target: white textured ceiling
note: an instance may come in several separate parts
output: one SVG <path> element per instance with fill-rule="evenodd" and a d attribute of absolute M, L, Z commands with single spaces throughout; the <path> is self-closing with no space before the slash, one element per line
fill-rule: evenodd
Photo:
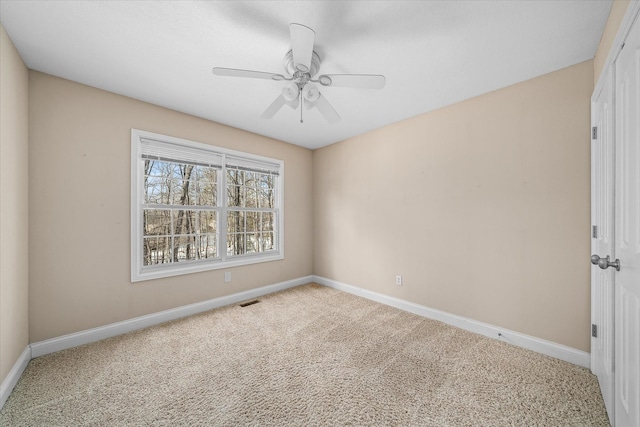
<path fill-rule="evenodd" d="M 29 68 L 309 148 L 318 148 L 426 112 L 593 58 L 611 6 L 611 0 L 542 1 L 51 1 L 0 0 L 0 20 Z M 385 74 L 388 83 L 382 91 L 331 87 L 321 89 L 323 94 L 343 118 L 338 124 L 328 124 L 317 110 L 304 110 L 304 124 L 299 124 L 300 111 L 285 107 L 268 121 L 259 116 L 280 93 L 283 82 L 214 76 L 211 71 L 214 66 L 283 73 L 283 57 L 290 48 L 289 23 L 301 23 L 316 31 L 315 48 L 321 59 L 320 74 Z"/>

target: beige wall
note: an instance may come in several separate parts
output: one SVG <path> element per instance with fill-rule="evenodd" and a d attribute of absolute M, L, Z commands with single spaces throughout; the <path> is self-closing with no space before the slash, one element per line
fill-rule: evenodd
<path fill-rule="evenodd" d="M 37 72 L 31 70 L 29 79 L 30 243 L 30 335 L 33 342 L 122 320 L 312 274 L 312 151 L 305 149 Z M 285 161 L 285 260 L 134 283 L 130 282 L 130 129 L 135 128 L 281 159 Z M 223 283 L 223 271 L 232 271 L 232 283 Z"/>
<path fill-rule="evenodd" d="M 28 326 L 28 158 L 28 71 L 3 27 L 0 24 L 0 383 L 5 380 L 6 376 L 29 343 Z"/>
<path fill-rule="evenodd" d="M 629 0 L 614 0 L 612 6 L 597 52 L 594 59 L 594 85 L 596 84 L 601 73 L 618 31 L 630 2 Z"/>
<path fill-rule="evenodd" d="M 592 89 L 584 79 L 596 80 L 629 1 L 615 1 L 595 60 L 585 63 L 396 124 L 311 153 L 307 150 L 36 72 L 28 72 L 2 29 L 2 182 L 2 254 L 0 337 L 0 372 L 2 380 L 28 341 L 27 322 L 32 342 L 313 273 L 561 343 L 588 351 L 588 267 L 583 263 L 588 244 L 588 149 L 588 97 Z M 129 132 L 132 127 L 283 159 L 286 165 L 286 260 L 231 269 L 234 281 L 224 285 L 221 270 L 132 284 L 129 278 Z M 27 74 L 29 79 L 30 176 L 26 176 L 27 118 Z M 27 208 L 25 185 L 29 182 L 29 230 L 25 223 Z M 29 235 L 31 264 L 26 266 L 27 239 L 17 237 Z M 396 273 L 405 276 L 402 288 L 392 284 Z M 26 307 L 28 273 L 31 279 L 28 315 Z"/>
<path fill-rule="evenodd" d="M 398 123 L 314 152 L 314 273 L 327 278 L 580 349 L 589 352 L 590 285 L 589 281 L 590 149 L 590 98 L 593 87 L 593 61 L 586 62 Z M 394 285 L 395 274 L 404 276 L 403 286 Z"/>

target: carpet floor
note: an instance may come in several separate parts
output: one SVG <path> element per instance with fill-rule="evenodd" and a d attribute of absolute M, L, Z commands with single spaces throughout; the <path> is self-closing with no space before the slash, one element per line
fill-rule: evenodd
<path fill-rule="evenodd" d="M 452 426 L 609 426 L 596 378 L 586 369 L 324 286 L 308 284 L 258 298 L 259 303 L 243 307 L 234 305 L 33 359 L 0 412 L 1 426 Z"/>

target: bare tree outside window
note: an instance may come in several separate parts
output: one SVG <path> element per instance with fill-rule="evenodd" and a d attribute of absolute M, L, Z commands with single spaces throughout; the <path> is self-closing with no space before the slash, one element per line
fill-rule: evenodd
<path fill-rule="evenodd" d="M 146 159 L 144 169 L 145 173 L 144 180 L 145 197 L 143 215 L 143 228 L 144 232 L 143 259 L 144 265 L 173 263 L 218 257 L 217 250 L 217 211 L 215 207 L 217 198 L 217 168 L 173 162 L 157 161 Z"/>
<path fill-rule="evenodd" d="M 267 172 L 229 168 L 226 175 L 227 181 L 227 203 L 229 208 L 227 212 L 227 256 L 261 253 L 275 249 L 275 242 L 274 237 L 276 216 L 274 210 L 275 202 L 274 198 L 275 176 Z"/>

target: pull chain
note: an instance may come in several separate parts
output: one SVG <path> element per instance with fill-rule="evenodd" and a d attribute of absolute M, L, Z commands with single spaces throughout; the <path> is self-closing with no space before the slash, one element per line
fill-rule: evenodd
<path fill-rule="evenodd" d="M 302 115 L 303 113 L 303 106 L 302 91 L 299 91 L 300 101 L 300 122 L 302 125 L 303 121 Z"/>

